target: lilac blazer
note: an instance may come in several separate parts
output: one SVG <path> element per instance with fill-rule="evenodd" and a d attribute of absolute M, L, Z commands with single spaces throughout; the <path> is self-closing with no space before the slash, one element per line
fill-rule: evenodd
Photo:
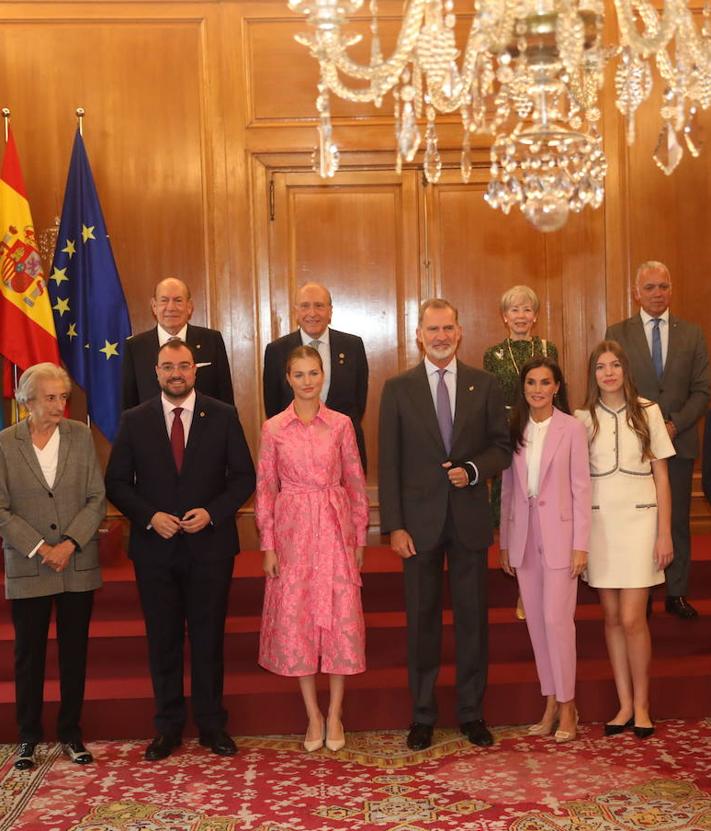
<path fill-rule="evenodd" d="M 538 504 L 545 563 L 549 568 L 563 568 L 569 566 L 572 550 L 588 550 L 591 516 L 591 487 L 587 434 L 582 422 L 554 408 L 551 424 L 547 432 L 541 458 Z M 510 565 L 518 568 L 522 563 L 528 534 L 529 508 L 526 455 L 524 447 L 514 454 L 511 466 L 503 472 L 500 533 L 500 549 L 508 549 Z"/>

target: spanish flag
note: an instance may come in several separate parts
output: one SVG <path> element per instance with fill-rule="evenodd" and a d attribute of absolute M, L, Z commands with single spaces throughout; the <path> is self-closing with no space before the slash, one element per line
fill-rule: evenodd
<path fill-rule="evenodd" d="M 0 354 L 23 370 L 34 364 L 44 361 L 59 363 L 59 353 L 49 296 L 35 237 L 32 219 L 13 135 L 9 131 L 0 176 Z"/>

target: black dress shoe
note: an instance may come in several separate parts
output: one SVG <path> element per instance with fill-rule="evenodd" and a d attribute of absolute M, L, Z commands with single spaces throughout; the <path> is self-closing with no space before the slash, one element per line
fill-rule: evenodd
<path fill-rule="evenodd" d="M 207 747 L 215 754 L 221 756 L 234 756 L 237 752 L 237 746 L 231 737 L 223 730 L 220 730 L 209 733 L 200 733 L 199 741 L 200 745 Z"/>
<path fill-rule="evenodd" d="M 14 768 L 17 770 L 29 770 L 35 767 L 34 754 L 37 743 L 31 742 L 22 742 L 18 747 L 14 764 Z"/>
<path fill-rule="evenodd" d="M 692 619 L 698 616 L 697 610 L 688 602 L 684 596 L 666 596 L 665 607 L 668 613 L 673 614 L 682 619 Z"/>
<path fill-rule="evenodd" d="M 158 734 L 152 741 L 146 749 L 144 756 L 145 760 L 150 761 L 159 761 L 168 757 L 182 742 L 181 736 L 169 734 Z"/>
<path fill-rule="evenodd" d="M 464 723 L 460 727 L 461 731 L 472 744 L 481 747 L 489 747 L 494 744 L 494 740 L 483 719 L 476 720 Z"/>
<path fill-rule="evenodd" d="M 92 755 L 86 748 L 81 741 L 76 741 L 74 742 L 62 743 L 62 750 L 74 764 L 85 765 L 92 763 L 94 760 Z"/>
<path fill-rule="evenodd" d="M 412 750 L 423 750 L 429 748 L 432 742 L 433 729 L 433 725 L 415 722 L 410 725 L 409 732 L 407 738 L 407 747 Z"/>
<path fill-rule="evenodd" d="M 640 739 L 645 739 L 651 736 L 656 731 L 654 726 L 645 727 L 634 725 L 633 730 L 636 737 Z"/>
<path fill-rule="evenodd" d="M 605 723 L 604 728 L 604 736 L 612 736 L 621 734 L 626 730 L 634 727 L 634 717 L 631 717 L 626 723 L 622 724 Z"/>

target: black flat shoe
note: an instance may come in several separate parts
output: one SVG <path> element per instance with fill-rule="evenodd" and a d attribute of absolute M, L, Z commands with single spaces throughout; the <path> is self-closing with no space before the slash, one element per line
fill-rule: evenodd
<path fill-rule="evenodd" d="M 181 736 L 168 734 L 158 734 L 152 741 L 146 749 L 144 756 L 146 761 L 159 761 L 168 757 L 182 742 Z"/>
<path fill-rule="evenodd" d="M 604 736 L 612 736 L 621 734 L 626 730 L 634 727 L 634 717 L 631 717 L 626 723 L 622 724 L 606 723 L 604 726 Z"/>
<path fill-rule="evenodd" d="M 423 750 L 429 748 L 432 742 L 433 729 L 433 725 L 415 722 L 411 724 L 407 738 L 407 747 L 412 750 Z"/>
<path fill-rule="evenodd" d="M 33 769 L 35 766 L 34 754 L 36 746 L 36 743 L 30 742 L 22 742 L 18 747 L 13 765 L 15 769 L 21 771 Z"/>
<path fill-rule="evenodd" d="M 479 719 L 461 724 L 460 729 L 462 733 L 466 736 L 470 743 L 480 747 L 489 747 L 494 744 L 494 740 L 483 719 Z"/>
<path fill-rule="evenodd" d="M 199 739 L 200 745 L 207 747 L 215 754 L 221 756 L 234 756 L 237 752 L 237 746 L 231 737 L 224 731 L 224 730 L 221 730 L 210 733 L 201 733 Z"/>
<path fill-rule="evenodd" d="M 644 727 L 635 725 L 633 727 L 633 731 L 636 737 L 640 739 L 645 739 L 653 735 L 655 731 L 655 726 Z"/>
<path fill-rule="evenodd" d="M 76 741 L 74 742 L 62 743 L 62 749 L 66 756 L 74 763 L 80 765 L 86 765 L 92 763 L 94 760 L 92 755 L 86 748 L 81 741 Z"/>

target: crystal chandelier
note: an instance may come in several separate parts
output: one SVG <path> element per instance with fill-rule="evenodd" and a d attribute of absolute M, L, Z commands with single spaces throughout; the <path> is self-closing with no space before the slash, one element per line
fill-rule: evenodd
<path fill-rule="evenodd" d="M 336 174 L 340 157 L 333 139 L 329 94 L 354 102 L 371 102 L 380 107 L 385 95 L 392 91 L 397 149 L 396 170 L 414 159 L 422 140 L 418 119 L 425 119 L 423 169 L 428 182 L 438 182 L 442 168 L 435 123 L 437 113 L 460 113 L 463 127 L 461 178 L 469 182 L 472 169 L 470 150 L 473 134 L 492 135 L 490 182 L 484 197 L 490 206 L 507 213 L 516 205 L 540 231 L 554 231 L 564 225 L 570 212 L 600 206 L 604 198 L 605 159 L 599 127 L 601 115 L 598 99 L 607 63 L 615 64 L 615 103 L 625 119 L 628 145 L 635 141 L 635 114 L 652 89 L 652 58 L 665 85 L 660 111 L 662 127 L 653 159 L 668 176 L 683 157 L 683 142 L 693 156 L 698 156 L 702 139 L 695 115 L 711 103 L 711 0 L 706 0 L 701 28 L 697 29 L 685 0 L 665 0 L 661 14 L 647 0 L 608 0 L 617 13 L 619 44 L 603 45 L 604 0 L 474 0 L 473 20 L 462 56 L 455 43 L 454 0 L 406 0 L 402 24 L 393 54 L 384 58 L 379 32 L 377 0 L 369 1 L 371 44 L 369 64 L 359 64 L 349 57 L 347 50 L 362 38 L 346 32 L 348 17 L 360 9 L 364 0 L 289 0 L 290 10 L 305 14 L 312 31 L 296 37 L 320 63 L 320 81 L 318 87 L 319 143 L 313 166 L 324 178 Z"/>

